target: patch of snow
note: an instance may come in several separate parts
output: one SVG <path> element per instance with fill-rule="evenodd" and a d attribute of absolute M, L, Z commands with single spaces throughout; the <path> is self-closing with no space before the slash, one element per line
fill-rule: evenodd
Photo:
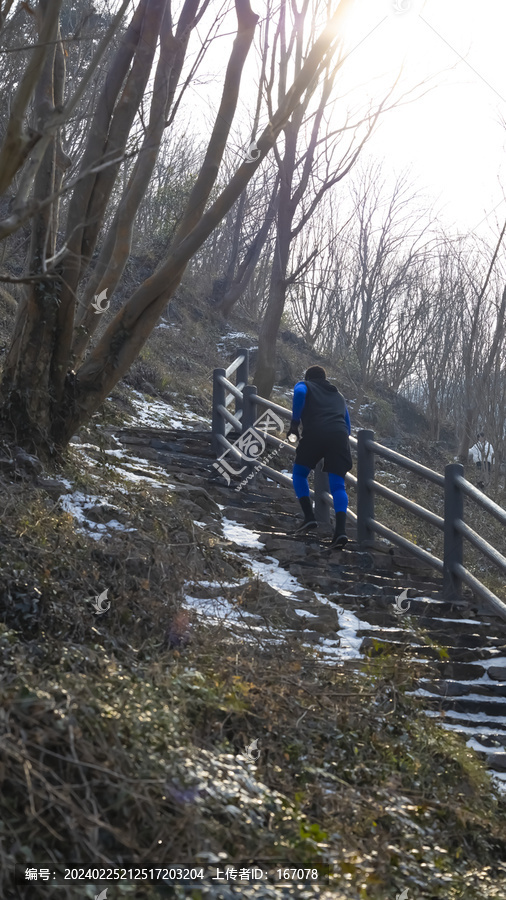
<path fill-rule="evenodd" d="M 159 487 L 169 487 L 167 482 L 158 480 L 150 476 L 142 474 L 139 474 L 122 467 L 122 468 L 116 470 L 117 474 L 123 476 L 125 479 L 134 483 L 144 482 Z M 117 486 L 118 491 L 122 489 Z"/>
<path fill-rule="evenodd" d="M 491 735 L 501 737 L 504 735 L 506 745 L 506 733 L 496 727 L 495 728 L 483 725 L 478 726 L 453 724 L 448 722 L 443 718 L 440 722 L 446 730 L 455 731 L 464 735 L 471 735 L 466 741 L 466 746 L 479 752 L 490 754 L 504 751 L 504 747 L 490 747 L 480 742 L 479 737 L 482 736 Z M 502 792 L 506 792 L 506 772 L 500 772 L 489 769 L 489 773 L 496 787 Z M 424 710 L 424 713 L 432 718 L 440 717 L 439 712 L 432 710 Z M 473 718 L 477 717 L 473 714 Z"/>
<path fill-rule="evenodd" d="M 167 402 L 159 400 L 147 400 L 144 394 L 131 388 L 131 401 L 136 411 L 135 416 L 131 416 L 138 425 L 157 427 L 163 426 L 174 429 L 183 428 L 190 424 L 197 424 L 208 423 L 207 419 L 192 412 L 186 404 L 183 413 Z"/>
<path fill-rule="evenodd" d="M 78 491 L 76 491 L 71 494 L 61 496 L 59 501 L 63 509 L 70 514 L 79 522 L 87 521 L 83 510 L 101 504 L 109 502 L 103 498 L 95 495 L 86 495 Z"/>
<path fill-rule="evenodd" d="M 443 723 L 448 730 L 453 730 L 472 735 L 476 733 L 479 735 L 498 735 L 502 737 L 503 733 L 506 738 L 506 733 L 496 727 L 487 726 L 482 724 L 474 726 L 471 724 L 458 724 L 443 722 Z M 441 716 L 437 710 L 424 710 L 424 714 L 432 718 Z"/>
<path fill-rule="evenodd" d="M 245 339 L 250 342 L 253 340 L 251 336 L 241 332 L 229 332 L 221 337 L 227 340 L 236 339 Z"/>
<path fill-rule="evenodd" d="M 231 582 L 209 581 L 199 579 L 197 583 L 200 586 L 209 588 L 213 588 L 218 587 L 222 589 L 225 588 L 230 588 L 234 587 L 239 586 L 248 582 L 250 578 L 246 578 L 238 579 Z M 189 582 L 187 586 L 195 583 L 197 582 Z"/>
<path fill-rule="evenodd" d="M 169 329 L 175 331 L 179 331 L 179 326 L 176 325 L 172 323 L 162 322 L 156 326 L 155 329 L 156 330 L 160 329 L 164 330 Z"/>
<path fill-rule="evenodd" d="M 222 521 L 224 537 L 240 546 L 254 548 L 263 548 L 263 544 L 258 539 L 259 533 L 251 531 L 244 526 L 223 517 Z"/>
<path fill-rule="evenodd" d="M 82 492 L 76 491 L 71 494 L 62 495 L 59 501 L 63 510 L 71 515 L 78 524 L 78 530 L 86 534 L 96 540 L 100 540 L 103 536 L 109 536 L 109 531 L 135 532 L 136 528 L 128 528 L 117 520 L 113 519 L 104 524 L 95 522 L 87 518 L 85 511 L 92 508 L 97 505 L 106 504 L 109 509 L 120 509 L 111 504 L 103 498 L 93 495 L 84 495 Z"/>
<path fill-rule="evenodd" d="M 466 722 L 473 723 L 468 726 L 459 724 L 454 726 L 457 730 L 467 730 L 472 727 L 478 729 L 481 733 L 485 733 L 481 723 L 486 723 L 492 720 L 500 726 L 506 727 L 506 716 L 492 715 L 482 712 L 458 712 L 454 710 L 446 710 L 444 723 L 446 728 L 446 721 L 447 717 L 462 720 L 462 723 Z M 428 715 L 436 714 L 436 717 L 440 715 L 439 711 L 435 710 L 423 710 Z M 497 727 L 490 729 L 491 733 L 503 733 Z M 489 698 L 490 701 L 495 698 Z M 466 699 L 464 696 L 462 699 Z"/>
<path fill-rule="evenodd" d="M 485 708 L 488 702 L 497 702 L 499 698 L 492 696 L 488 696 L 481 694 L 476 694 L 472 693 L 459 695 L 455 698 L 459 701 L 472 701 L 481 702 Z M 418 688 L 413 691 L 406 692 L 406 696 L 420 696 L 433 699 L 450 699 L 451 695 L 442 695 L 436 694 L 423 688 Z M 455 712 L 459 717 L 468 715 L 467 713 Z M 501 717 L 494 716 L 494 721 L 501 721 Z M 486 719 L 491 717 L 489 712 L 482 721 L 486 721 Z M 470 716 L 475 720 L 476 716 L 473 712 Z M 503 717 L 505 722 L 506 722 L 506 717 Z"/>
<path fill-rule="evenodd" d="M 479 621 L 475 619 L 447 618 L 441 617 L 433 617 L 434 620 L 440 622 L 448 622 L 461 624 L 462 623 L 467 624 L 480 625 Z"/>
<path fill-rule="evenodd" d="M 323 650 L 325 657 L 341 660 L 359 658 L 362 638 L 356 634 L 362 623 L 352 612 L 338 609 L 335 604 L 322 594 L 314 592 L 318 601 L 337 610 L 339 625 L 339 643 L 338 647 L 330 638 L 323 639 L 317 646 Z M 271 561 L 267 563 L 249 558 L 244 554 L 240 555 L 246 560 L 256 575 L 285 596 L 290 596 L 303 588 L 299 581 L 279 566 L 278 560 L 267 557 Z"/>
<path fill-rule="evenodd" d="M 229 619 L 234 619 L 239 621 L 243 618 L 249 616 L 253 617 L 255 615 L 242 610 L 239 612 L 232 602 L 223 597 L 213 598 L 201 598 L 195 597 L 190 594 L 184 594 L 184 601 L 186 605 L 206 615 L 212 614 L 221 621 Z"/>

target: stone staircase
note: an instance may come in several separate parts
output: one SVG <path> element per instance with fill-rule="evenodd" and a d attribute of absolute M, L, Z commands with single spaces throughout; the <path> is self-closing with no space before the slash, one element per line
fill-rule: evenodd
<path fill-rule="evenodd" d="M 284 636 L 297 635 L 315 646 L 333 650 L 333 660 L 357 659 L 365 652 L 374 655 L 387 648 L 403 648 L 410 658 L 419 662 L 420 676 L 416 693 L 423 698 L 428 715 L 440 716 L 446 727 L 464 734 L 472 747 L 484 755 L 495 776 L 506 786 L 506 624 L 468 592 L 458 604 L 443 600 L 440 578 L 408 554 L 380 542 L 365 553 L 351 542 L 343 552 L 326 548 L 321 539 L 331 535 L 331 526 L 321 526 L 317 538 L 310 535 L 296 540 L 286 535 L 298 523 L 300 515 L 292 492 L 260 475 L 238 492 L 233 483 L 228 488 L 213 466 L 215 459 L 208 432 L 134 428 L 114 431 L 114 436 L 129 455 L 149 461 L 165 470 L 188 491 L 204 491 L 220 508 L 225 538 L 228 530 L 223 523 L 237 523 L 253 534 L 246 554 L 260 580 L 268 562 L 275 559 L 286 576 L 285 590 L 264 583 L 264 590 L 244 594 L 244 608 L 252 617 L 252 622 L 281 626 Z M 200 519 L 215 530 L 216 518 L 204 515 Z M 229 546 L 245 554 L 245 545 L 236 547 L 233 537 Z M 402 613 L 396 600 L 403 591 L 402 607 Z M 229 595 L 234 596 L 234 586 L 229 586 Z M 351 525 L 348 536 L 355 537 Z"/>

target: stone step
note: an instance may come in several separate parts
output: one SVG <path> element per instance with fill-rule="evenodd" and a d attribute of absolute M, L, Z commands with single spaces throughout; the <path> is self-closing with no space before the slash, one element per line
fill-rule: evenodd
<path fill-rule="evenodd" d="M 158 454 L 159 463 L 162 467 L 167 468 L 171 466 L 176 466 L 179 468 L 190 468 L 190 471 L 195 471 L 198 475 L 201 470 L 210 470 L 213 464 L 213 459 L 204 456 L 176 454 L 166 454 L 160 451 L 156 451 Z"/>
<path fill-rule="evenodd" d="M 487 660 L 491 659 L 489 651 L 485 648 L 474 649 L 456 648 L 449 646 L 441 646 L 441 650 L 448 654 L 450 663 L 470 663 L 476 660 Z M 410 648 L 409 653 L 415 658 L 419 657 L 436 660 L 441 659 L 441 654 L 437 647 L 428 646 L 422 643 L 422 639 L 419 639 L 414 635 L 408 632 L 409 640 L 412 644 Z M 367 649 L 374 650 L 373 642 L 380 642 L 388 645 L 397 646 L 405 646 L 405 641 L 396 641 L 390 632 L 386 633 L 379 631 L 372 636 L 364 637 L 362 648 Z"/>
<path fill-rule="evenodd" d="M 113 431 L 132 456 L 143 454 L 176 478 L 199 478 L 215 502 L 224 506 L 223 516 L 241 524 L 259 535 L 263 548 L 249 551 L 255 559 L 275 556 L 281 568 L 295 576 L 301 588 L 291 596 L 272 596 L 256 614 L 268 618 L 276 611 L 289 638 L 318 645 L 323 635 L 339 637 L 336 606 L 354 613 L 359 621 L 358 631 L 363 651 L 375 656 L 378 641 L 418 662 L 419 687 L 428 712 L 443 711 L 445 720 L 467 737 L 478 739 L 489 764 L 499 770 L 506 740 L 506 680 L 506 665 L 488 665 L 493 658 L 506 658 L 504 627 L 486 605 L 476 600 L 468 590 L 457 604 L 442 599 L 442 580 L 430 569 L 407 552 L 376 540 L 365 552 L 354 549 L 333 552 L 321 542 L 332 535 L 333 525 L 320 525 L 315 539 L 297 539 L 287 533 L 300 523 L 300 510 L 291 488 L 279 486 L 260 475 L 237 491 L 238 482 L 227 486 L 215 468 L 209 432 L 179 432 L 172 429 L 143 429 Z M 395 615 L 395 601 L 404 590 L 410 605 L 407 614 Z M 437 646 L 426 645 L 424 635 L 412 633 L 419 626 Z M 361 660 L 335 663 L 355 671 Z M 350 539 L 356 538 L 356 527 L 349 521 L 347 530 Z M 314 592 L 333 605 L 322 606 Z M 449 656 L 441 660 L 440 646 Z M 314 614 L 304 621 L 302 613 Z M 480 681 L 487 671 L 490 677 Z"/>
<path fill-rule="evenodd" d="M 506 717 L 506 700 L 502 701 L 493 697 L 486 697 L 484 696 L 479 699 L 474 699 L 464 696 L 456 698 L 442 697 L 432 699 L 424 696 L 424 701 L 430 709 L 436 707 L 446 711 L 450 711 L 463 714 L 482 714 L 491 717 Z"/>
<path fill-rule="evenodd" d="M 441 697 L 459 697 L 468 695 L 470 693 L 484 696 L 494 698 L 502 697 L 506 699 L 506 683 L 499 683 L 481 682 L 477 684 L 470 684 L 469 682 L 447 681 L 425 681 L 419 680 L 418 687 L 429 692 Z"/>
<path fill-rule="evenodd" d="M 466 662 L 461 662 L 453 661 L 440 661 L 435 663 L 433 667 L 440 675 L 444 679 L 449 679 L 457 681 L 463 681 L 470 680 L 474 681 L 479 679 L 485 675 L 486 669 L 478 663 Z"/>
<path fill-rule="evenodd" d="M 506 735 L 503 731 L 502 735 L 499 731 L 497 734 L 479 733 L 481 732 L 475 733 L 473 732 L 473 738 L 486 748 L 495 749 L 499 749 L 504 747 Z M 462 729 L 461 733 L 465 733 Z"/>
<path fill-rule="evenodd" d="M 457 726 L 456 730 L 485 727 L 496 733 L 504 745 L 506 741 L 506 722 L 499 719 L 493 716 L 489 717 L 484 721 L 470 720 L 468 714 L 451 710 L 445 710 L 445 721 L 454 726 Z"/>
<path fill-rule="evenodd" d="M 376 628 L 370 628 L 370 614 L 366 614 L 367 618 L 363 626 L 358 630 L 358 634 L 364 637 L 369 636 L 381 640 L 388 640 L 394 642 L 409 642 L 413 635 L 409 629 L 395 628 L 399 620 L 397 616 L 390 618 L 386 616 L 383 621 L 378 621 Z M 444 648 L 453 657 L 458 650 L 469 650 L 470 654 L 475 658 L 474 651 L 476 647 L 472 642 L 463 641 L 461 642 L 450 634 L 438 634 L 437 641 L 432 634 L 430 639 L 434 640 L 438 647 Z M 389 630 L 382 633 L 381 628 L 383 625 Z M 361 619 L 361 611 L 356 611 L 358 618 Z M 419 642 L 423 644 L 423 637 L 421 637 Z"/>

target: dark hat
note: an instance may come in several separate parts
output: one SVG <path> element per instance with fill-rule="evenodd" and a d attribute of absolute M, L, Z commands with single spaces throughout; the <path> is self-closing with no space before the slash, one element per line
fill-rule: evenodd
<path fill-rule="evenodd" d="M 315 365 L 308 368 L 304 376 L 304 380 L 325 380 L 327 376 L 324 368 L 317 365 Z"/>

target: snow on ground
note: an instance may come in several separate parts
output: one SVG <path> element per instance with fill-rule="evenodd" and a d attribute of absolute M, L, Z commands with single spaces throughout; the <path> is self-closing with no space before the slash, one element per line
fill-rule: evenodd
<path fill-rule="evenodd" d="M 259 540 L 259 533 L 253 531 L 235 522 L 224 517 L 221 521 L 223 526 L 223 533 L 225 538 L 240 546 L 255 548 L 263 548 L 263 544 Z M 224 508 L 222 505 L 220 509 Z"/>
<path fill-rule="evenodd" d="M 264 638 L 276 643 L 285 640 L 285 633 L 255 623 L 256 616 L 240 608 L 224 597 L 208 598 L 193 597 L 189 583 L 186 587 L 185 604 L 212 623 L 226 624 L 247 640 Z M 339 622 L 339 634 L 337 639 L 322 637 L 317 645 L 306 644 L 312 651 L 317 650 L 322 662 L 332 663 L 361 658 L 361 630 L 379 630 L 379 626 L 372 625 L 358 618 L 350 611 L 339 608 L 322 594 L 314 592 L 318 602 L 332 606 L 337 610 Z M 180 428 L 193 424 L 208 424 L 206 419 L 193 413 L 186 404 L 182 413 L 163 401 L 147 400 L 140 392 L 132 391 L 132 401 L 136 409 L 136 421 L 142 426 Z M 97 540 L 114 531 L 136 531 L 127 528 L 114 518 L 105 524 L 92 522 L 86 517 L 86 511 L 97 505 L 106 504 L 109 509 L 115 508 L 108 500 L 96 495 L 73 491 L 59 498 L 62 508 L 74 517 L 78 528 Z M 166 472 L 146 460 L 127 455 L 123 449 L 105 451 L 109 465 L 116 475 L 132 483 L 146 483 L 170 488 Z M 451 723 L 452 711 L 447 711 L 443 725 L 449 730 L 456 730 L 468 735 L 467 746 L 490 753 L 495 751 L 479 742 L 479 737 L 494 734 L 506 737 L 506 716 L 493 716 L 494 726 L 484 724 L 492 718 L 485 713 L 453 714 L 454 719 L 458 714 L 459 724 Z M 304 588 L 297 579 L 282 568 L 276 559 L 269 557 L 260 560 L 250 553 L 238 552 L 239 556 L 244 560 L 255 575 L 288 598 Z M 254 551 L 264 549 L 258 533 L 225 517 L 222 521 L 224 537 L 240 548 Z M 99 450 L 94 444 L 72 445 L 92 475 L 97 462 L 86 453 L 87 449 Z M 199 582 L 200 587 L 221 588 L 238 587 L 247 582 L 248 578 L 226 583 Z M 506 657 L 498 654 L 487 660 L 476 660 L 485 670 L 494 665 L 506 665 Z M 506 773 L 493 772 L 493 778 L 498 787 L 506 791 Z M 467 683 L 471 691 L 473 685 L 491 681 L 486 674 Z M 434 696 L 421 687 L 415 693 L 421 697 Z M 425 710 L 428 716 L 441 718 L 438 710 Z M 115 489 L 126 493 L 128 489 L 115 484 Z M 481 695 L 470 693 L 469 699 L 481 699 Z M 310 612 L 297 610 L 301 615 L 312 616 Z M 72 489 L 72 483 L 65 479 L 66 488 Z M 243 335 L 229 335 L 229 337 L 246 337 Z M 471 625 L 475 620 L 463 620 Z M 392 631 L 399 629 L 381 629 Z"/>
<path fill-rule="evenodd" d="M 162 468 L 143 458 L 132 456 L 123 449 L 106 449 L 101 452 L 108 458 L 108 466 L 116 476 L 132 482 L 146 482 L 161 487 L 170 486 L 166 471 Z M 86 449 L 91 449 L 98 452 L 101 448 L 92 444 L 73 444 L 71 445 L 86 467 L 90 476 L 94 478 L 94 469 L 99 465 L 95 458 L 86 453 Z M 115 485 L 116 489 L 122 490 L 121 486 Z M 118 464 L 113 464 L 116 459 Z"/>
<path fill-rule="evenodd" d="M 360 658 L 360 650 L 362 638 L 357 635 L 357 631 L 363 624 L 353 613 L 336 606 L 322 594 L 314 592 L 317 600 L 336 609 L 339 621 L 339 631 L 338 640 L 323 637 L 317 645 L 309 645 L 321 651 L 322 659 L 331 662 Z M 256 576 L 285 596 L 289 597 L 304 589 L 303 585 L 293 576 L 281 567 L 277 559 L 270 557 L 264 557 L 265 562 L 245 553 L 240 553 L 241 558 L 246 562 Z M 245 526 L 223 518 L 223 533 L 226 538 L 239 546 L 254 549 L 262 549 L 264 545 L 258 540 L 259 534 Z"/>
<path fill-rule="evenodd" d="M 469 721 L 468 726 L 460 722 L 458 724 L 449 722 L 446 718 L 452 713 L 447 711 L 441 723 L 445 729 L 471 736 L 466 741 L 466 746 L 479 752 L 492 755 L 496 752 L 503 752 L 506 744 L 506 731 L 503 732 L 501 728 L 478 724 L 474 725 L 478 714 L 467 714 L 459 713 L 459 719 Z M 492 780 L 501 792 L 506 794 L 506 772 L 488 769 Z M 503 747 L 491 747 L 481 743 L 478 737 L 488 735 L 496 736 L 500 738 L 504 735 L 504 742 Z M 440 713 L 436 710 L 424 710 L 425 714 L 432 718 L 440 718 Z M 498 717 L 494 716 L 492 721 L 506 724 L 506 717 Z"/>
<path fill-rule="evenodd" d="M 64 495 L 60 498 L 60 502 L 63 509 L 72 516 L 77 523 L 77 530 L 87 534 L 95 540 L 99 540 L 111 531 L 135 532 L 136 528 L 128 528 L 115 519 L 111 519 L 105 524 L 95 522 L 86 517 L 86 511 L 98 506 L 105 504 L 109 510 L 114 509 L 121 510 L 111 504 L 105 498 L 92 495 L 86 495 L 79 491 L 76 491 L 69 494 Z"/>
<path fill-rule="evenodd" d="M 229 333 L 222 335 L 222 339 L 216 346 L 218 351 L 227 351 L 230 349 L 225 347 L 225 343 L 234 340 L 242 343 L 245 347 L 249 348 L 255 344 L 255 339 L 249 335 L 242 332 L 229 332 Z M 238 343 L 234 349 L 240 349 Z"/>
<path fill-rule="evenodd" d="M 136 424 L 143 426 L 158 428 L 163 427 L 178 429 L 188 428 L 189 425 L 204 425 L 209 429 L 209 423 L 207 418 L 194 413 L 185 402 L 181 411 L 165 401 L 148 399 L 145 395 L 138 391 L 131 389 L 130 394 L 130 400 L 137 413 L 129 418 L 134 419 Z"/>
<path fill-rule="evenodd" d="M 398 631 L 402 626 L 401 621 L 396 628 L 385 628 L 362 621 L 350 611 L 341 609 L 321 594 L 314 592 L 318 600 L 337 609 L 339 622 L 338 640 L 322 637 L 317 644 L 305 645 L 318 652 L 321 663 L 339 663 L 345 660 L 360 659 L 362 638 L 359 634 L 362 630 Z M 467 746 L 476 750 L 492 753 L 493 749 L 480 744 L 479 735 L 495 734 L 502 738 L 504 733 L 506 746 L 506 716 L 490 716 L 485 713 L 453 713 L 462 724 L 451 724 L 452 711 L 447 711 L 445 717 L 441 722 L 448 730 L 455 730 L 468 735 Z M 282 568 L 276 559 L 269 557 L 260 560 L 242 551 L 240 555 L 255 575 L 288 598 L 303 588 L 296 578 Z M 264 547 L 259 540 L 258 533 L 228 519 L 223 519 L 223 530 L 226 538 L 240 546 L 254 550 Z M 506 665 L 506 658 L 498 655 L 490 659 L 476 661 L 486 669 L 493 665 Z M 499 789 L 506 792 L 506 773 L 491 771 L 492 778 Z M 215 601 L 189 599 L 197 604 L 200 612 L 207 616 Z M 220 604 L 228 603 L 227 617 L 236 621 L 239 612 L 231 604 L 221 598 Z M 412 694 L 424 698 L 436 696 L 420 687 Z M 440 713 L 436 710 L 425 710 L 427 715 L 441 719 Z M 483 700 L 482 695 L 470 693 L 467 697 L 472 700 Z M 491 680 L 486 674 L 469 685 Z M 494 728 L 483 724 L 492 719 L 496 724 Z M 271 639 L 283 639 L 283 635 L 270 634 Z M 242 626 L 246 631 L 252 626 L 243 621 Z M 253 626 L 257 634 L 264 630 L 258 626 Z M 463 620 L 474 625 L 474 620 Z M 300 611 L 301 615 L 309 615 L 304 611 Z M 430 600 L 420 597 L 415 599 Z"/>
<path fill-rule="evenodd" d="M 169 329 L 174 332 L 180 332 L 180 326 L 173 323 L 162 320 L 156 327 L 155 325 L 155 330 L 165 330 Z"/>
<path fill-rule="evenodd" d="M 191 592 L 194 582 L 188 582 L 183 588 L 185 605 L 193 610 L 210 624 L 221 625 L 226 625 L 229 630 L 239 635 L 242 639 L 247 641 L 253 639 L 257 641 L 263 638 L 267 638 L 272 642 L 281 642 L 284 638 L 282 630 L 269 628 L 263 623 L 258 625 L 258 616 L 239 607 L 231 601 L 222 596 L 211 598 L 201 598 L 193 596 Z M 247 577 L 230 582 L 217 582 L 199 581 L 198 586 L 221 590 L 228 588 L 240 587 L 251 579 Z"/>
<path fill-rule="evenodd" d="M 106 449 L 101 451 L 107 461 L 107 465 L 116 478 L 127 483 L 123 486 L 114 481 L 113 488 L 119 492 L 128 493 L 128 485 L 143 484 L 170 489 L 170 481 L 166 471 L 148 460 L 130 455 L 122 446 L 115 449 Z M 136 411 L 135 416 L 128 417 L 140 426 L 157 428 L 164 427 L 172 429 L 187 428 L 195 425 L 208 427 L 207 419 L 194 413 L 185 402 L 180 411 L 170 404 L 162 401 L 148 399 L 141 393 L 132 389 L 129 394 Z M 136 529 L 127 529 L 116 520 L 112 519 L 105 524 L 95 523 L 87 518 L 86 510 L 94 506 L 106 503 L 109 509 L 111 505 L 107 499 L 91 494 L 86 495 L 80 491 L 72 491 L 73 485 L 67 479 L 64 484 L 70 491 L 60 499 L 61 507 L 74 517 L 77 528 L 98 540 L 119 530 L 126 531 Z M 91 478 L 97 477 L 94 472 L 101 464 L 86 451 L 100 452 L 100 448 L 92 443 L 70 444 Z M 100 481 L 105 480 L 101 474 Z"/>

